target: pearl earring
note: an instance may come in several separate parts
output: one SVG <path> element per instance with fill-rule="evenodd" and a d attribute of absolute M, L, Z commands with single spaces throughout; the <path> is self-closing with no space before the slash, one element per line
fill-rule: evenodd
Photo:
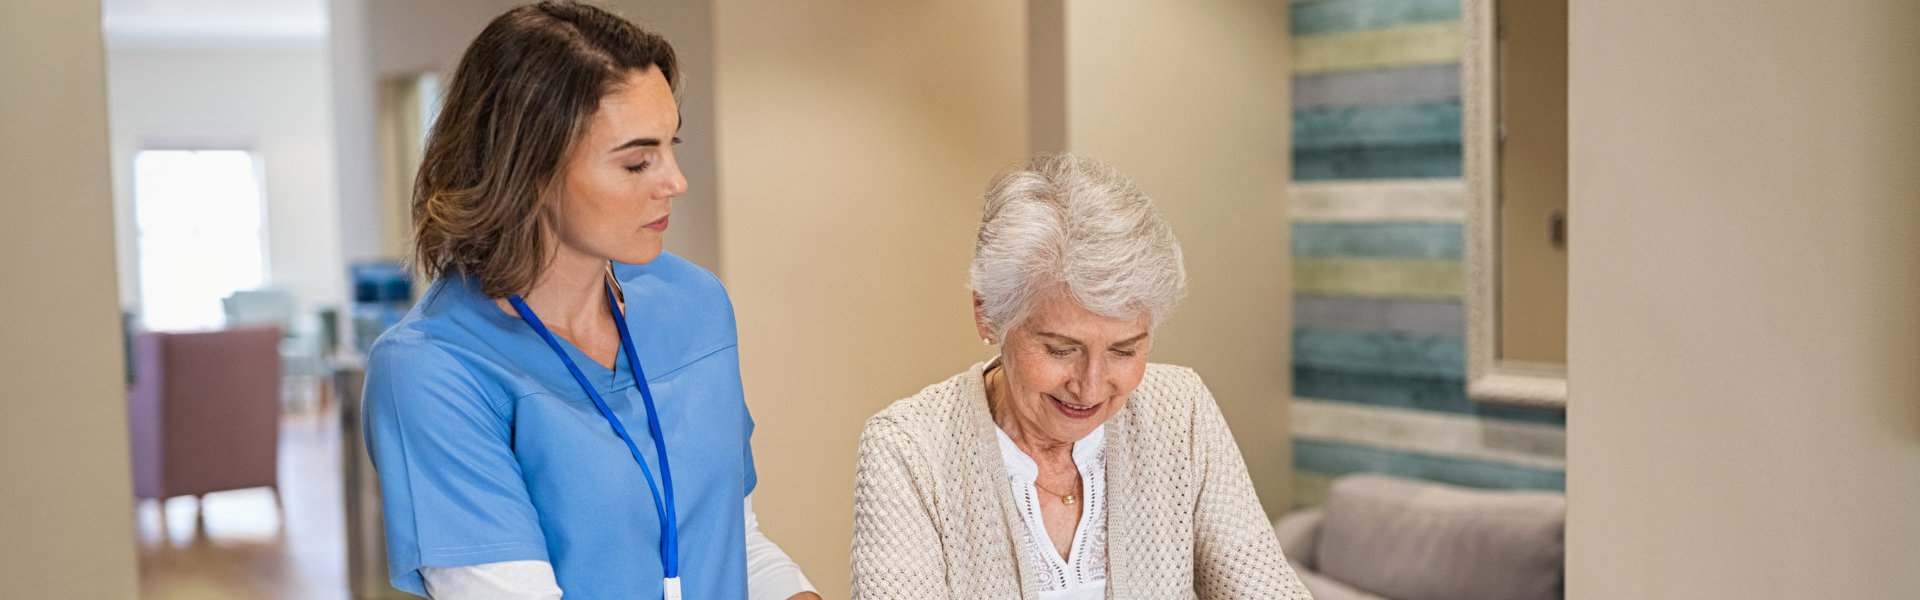
<path fill-rule="evenodd" d="M 991 346 L 994 343 L 990 337 L 988 338 L 983 338 L 983 345 Z"/>

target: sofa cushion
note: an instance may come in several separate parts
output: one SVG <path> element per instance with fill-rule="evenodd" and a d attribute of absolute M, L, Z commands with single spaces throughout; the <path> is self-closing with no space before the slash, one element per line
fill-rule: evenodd
<path fill-rule="evenodd" d="M 1562 598 L 1565 506 L 1564 495 L 1550 492 L 1476 490 L 1374 475 L 1354 475 L 1335 480 L 1324 505 L 1315 557 L 1318 572 L 1367 592 L 1400 600 L 1557 600 Z"/>
<path fill-rule="evenodd" d="M 1275 523 L 1275 532 L 1285 558 L 1293 568 L 1310 570 L 1317 569 L 1313 552 L 1317 544 L 1318 526 L 1321 515 L 1318 507 L 1293 511 L 1285 515 Z"/>
<path fill-rule="evenodd" d="M 1312 571 L 1296 569 L 1296 573 L 1301 581 L 1307 588 L 1314 600 L 1389 600 L 1379 596 L 1363 592 L 1343 583 Z"/>

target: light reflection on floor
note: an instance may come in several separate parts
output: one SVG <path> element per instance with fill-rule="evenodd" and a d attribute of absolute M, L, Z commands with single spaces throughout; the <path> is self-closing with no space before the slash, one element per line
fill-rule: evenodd
<path fill-rule="evenodd" d="M 193 497 L 175 497 L 166 502 L 166 526 L 162 528 L 157 500 L 140 502 L 136 518 L 142 597 L 147 600 L 223 600 L 228 599 L 347 600 L 343 514 L 339 466 L 340 433 L 335 412 L 290 414 L 282 421 L 279 462 L 279 479 L 285 505 L 284 520 L 267 487 L 207 494 L 199 512 Z"/>

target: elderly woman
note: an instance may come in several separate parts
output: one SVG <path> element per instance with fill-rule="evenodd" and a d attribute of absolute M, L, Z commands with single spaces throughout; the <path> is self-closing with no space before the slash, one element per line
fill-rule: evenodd
<path fill-rule="evenodd" d="M 1092 160 L 1071 155 L 1042 156 L 997 178 L 989 188 L 971 269 L 976 322 L 985 344 L 1000 344 L 1001 355 L 899 401 L 867 421 L 859 448 L 852 564 L 854 598 L 1079 599 L 1118 598 L 1310 598 L 1282 554 L 1216 403 L 1196 373 L 1183 367 L 1148 363 L 1154 329 L 1181 298 L 1185 285 L 1180 246 L 1150 200 L 1117 172 Z"/>

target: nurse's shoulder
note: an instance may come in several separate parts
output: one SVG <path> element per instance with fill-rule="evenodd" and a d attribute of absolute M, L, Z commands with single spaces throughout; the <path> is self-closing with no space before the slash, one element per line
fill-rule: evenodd
<path fill-rule="evenodd" d="M 643 265 L 615 264 L 615 275 L 621 282 L 630 319 L 634 323 L 636 339 L 647 338 L 643 345 L 664 344 L 659 350 L 677 355 L 668 361 L 681 364 L 714 351 L 734 346 L 737 340 L 735 316 L 728 293 L 718 278 L 708 270 L 668 252 L 663 252 L 653 261 Z"/>
<path fill-rule="evenodd" d="M 652 262 L 637 265 L 615 264 L 615 275 L 620 279 L 623 289 L 630 299 L 636 294 L 663 303 L 692 307 L 720 308 L 731 314 L 731 304 L 724 286 L 712 272 L 670 252 L 663 251 Z"/>
<path fill-rule="evenodd" d="M 471 337 L 460 327 L 447 323 L 445 318 L 422 318 L 422 309 L 440 299 L 428 294 L 413 313 L 382 334 L 371 347 L 367 358 L 364 415 L 370 430 L 377 426 L 425 425 L 425 421 L 455 416 L 503 419 L 508 411 L 498 393 L 488 393 L 491 388 L 472 363 L 480 360 L 475 351 L 486 346 L 473 340 L 454 339 Z"/>

